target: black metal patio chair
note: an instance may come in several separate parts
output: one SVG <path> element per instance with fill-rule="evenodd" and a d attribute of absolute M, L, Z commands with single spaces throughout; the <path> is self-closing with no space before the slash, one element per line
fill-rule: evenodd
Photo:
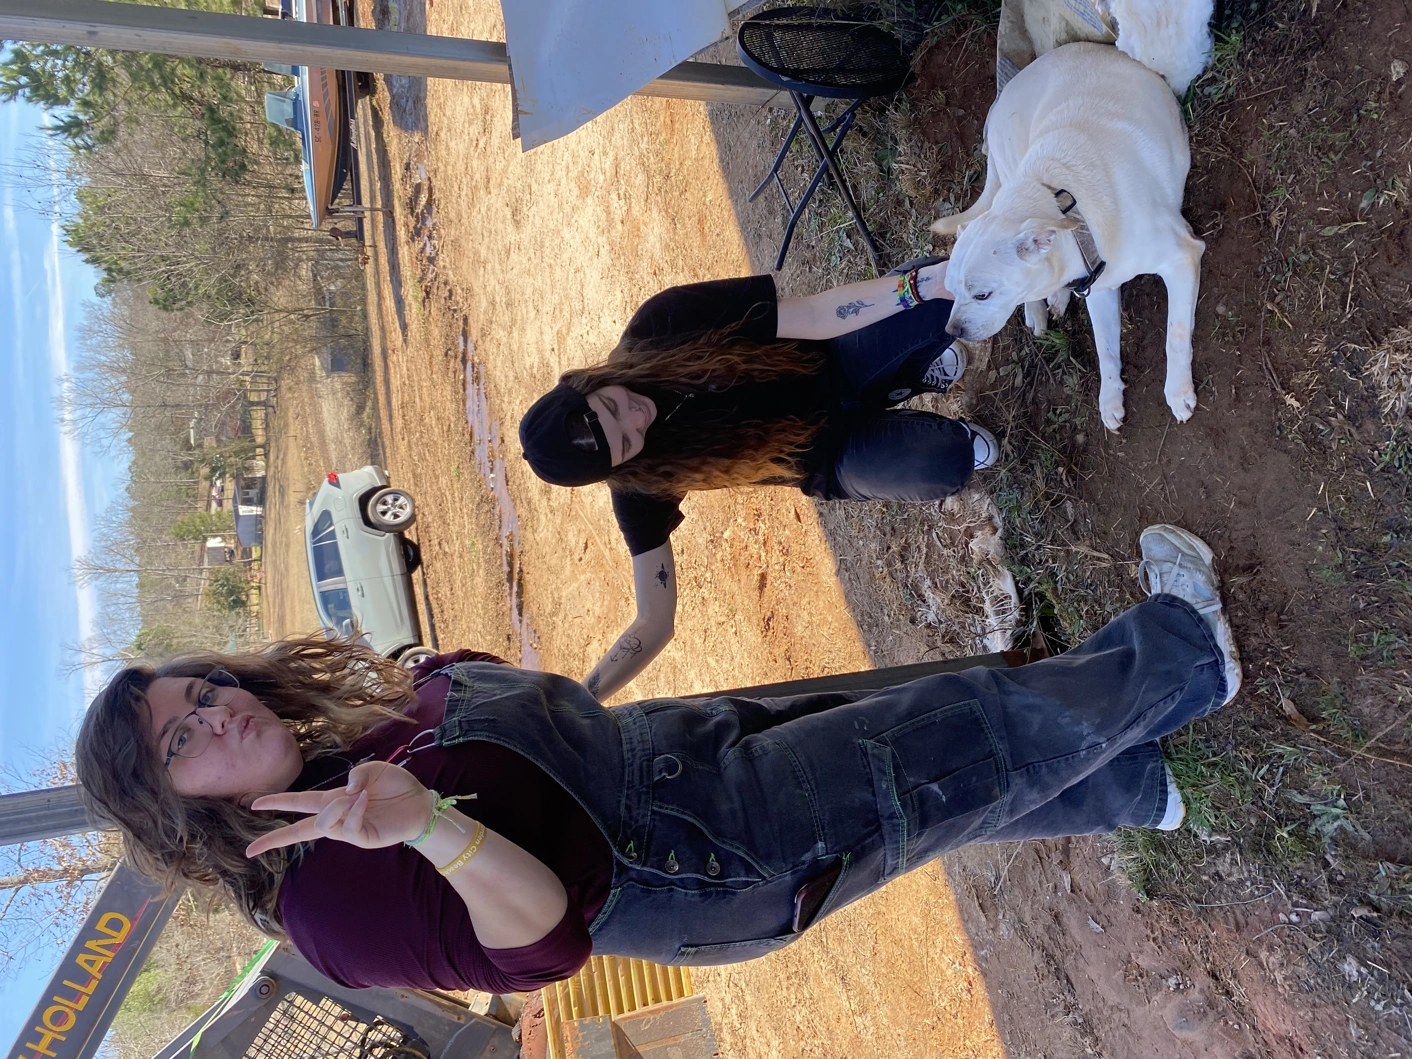
<path fill-rule="evenodd" d="M 788 7 L 768 11 L 742 22 L 737 34 L 737 47 L 741 60 L 758 75 L 788 91 L 797 115 L 769 173 L 748 199 L 753 202 L 773 180 L 791 211 L 774 269 L 781 269 L 801 216 L 826 175 L 831 178 L 864 241 L 877 273 L 884 272 L 880 253 L 837 160 L 837 153 L 864 100 L 898 92 L 910 74 L 910 60 L 901 40 L 864 15 L 816 7 Z M 778 172 L 799 132 L 805 132 L 820 163 L 798 202 L 793 202 Z M 816 97 L 852 101 L 826 126 L 821 129 L 810 107 Z"/>

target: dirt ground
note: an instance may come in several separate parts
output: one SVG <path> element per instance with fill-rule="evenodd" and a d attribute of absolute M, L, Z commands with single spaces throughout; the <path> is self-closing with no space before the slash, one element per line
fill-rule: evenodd
<path fill-rule="evenodd" d="M 263 547 L 263 575 L 269 589 L 264 595 L 262 618 L 265 634 L 274 638 L 317 630 L 319 621 L 310 589 L 304 534 L 304 506 L 329 471 L 365 466 L 376 458 L 375 435 L 370 431 L 368 397 L 362 378 L 355 374 L 326 375 L 312 356 L 282 371 L 275 412 L 270 428 Z"/>
<path fill-rule="evenodd" d="M 1135 597 L 1128 558 L 1141 526 L 1164 520 L 1193 528 L 1216 548 L 1245 665 L 1246 690 L 1235 704 L 1176 740 L 1170 749 L 1193 808 L 1193 825 L 1172 839 L 1135 836 L 1074 847 L 1123 859 L 1126 877 L 1159 902 L 1130 923 L 1158 939 L 1172 920 L 1190 925 L 1172 934 L 1188 966 L 1209 974 L 1211 1013 L 1248 1024 L 1253 1043 L 1278 1054 L 1384 1054 L 1407 1049 L 1412 948 L 1406 916 L 1412 834 L 1408 664 L 1412 614 L 1404 573 L 1411 511 L 1404 427 L 1380 408 L 1379 358 L 1397 357 L 1398 329 L 1408 323 L 1412 93 L 1405 75 L 1411 20 L 1406 3 L 1262 4 L 1256 16 L 1228 25 L 1216 66 L 1190 101 L 1193 159 L 1184 213 L 1207 244 L 1197 316 L 1198 414 L 1187 424 L 1174 423 L 1161 396 L 1165 291 L 1152 276 L 1124 288 L 1124 358 L 1128 417 L 1120 434 L 1104 431 L 1096 420 L 1092 341 L 1081 309 L 1040 342 L 1013 325 L 997 337 L 988 371 L 972 379 L 975 415 L 1005 434 L 1007 457 L 995 489 L 1030 620 L 1058 647 L 1075 641 Z M 952 74 L 965 43 L 942 36 L 912 93 L 930 103 L 924 132 L 937 143 L 965 134 L 988 93 L 961 94 Z M 1042 894 L 1053 885 L 1053 850 L 1020 852 L 1019 893 Z M 1102 941 L 1082 946 L 1099 981 L 1091 1001 L 1116 991 L 1118 948 L 1104 966 Z M 960 886 L 967 925 L 997 921 L 972 880 Z M 1072 944 L 1041 918 L 1028 917 L 1046 959 Z M 993 998 L 997 977 L 983 960 Z"/>
<path fill-rule="evenodd" d="M 1382 563 L 1376 582 L 1394 580 L 1407 493 L 1391 472 L 1349 462 L 1342 477 L 1320 476 L 1328 449 L 1380 442 L 1358 372 L 1406 306 L 1406 204 L 1389 180 L 1405 164 L 1408 92 L 1381 71 L 1409 51 L 1404 4 L 1300 6 L 1296 37 L 1252 30 L 1238 89 L 1197 115 L 1187 215 L 1206 242 L 1197 362 L 1201 407 L 1191 424 L 1173 425 L 1161 397 L 1160 332 L 1134 323 L 1163 317 L 1160 283 L 1132 283 L 1124 295 L 1128 419 L 1120 436 L 1088 423 L 1097 387 L 1081 309 L 1047 346 L 1007 329 L 950 402 L 1004 431 L 1008 462 L 989 484 L 959 501 L 915 509 L 813 504 L 782 490 L 691 497 L 677 543 L 682 604 L 675 643 L 622 697 L 702 690 L 972 652 L 996 622 L 995 586 L 975 545 L 999 521 L 1032 626 L 1058 647 L 1136 598 L 1127 561 L 1138 527 L 1159 520 L 1190 525 L 1218 548 L 1252 690 L 1199 735 L 1203 755 L 1293 743 L 1315 754 L 1338 730 L 1291 727 L 1287 708 L 1317 718 L 1320 687 L 1344 687 L 1364 740 L 1400 715 L 1409 621 L 1395 594 L 1357 582 L 1354 570 Z M 630 569 L 602 489 L 552 490 L 527 472 L 512 433 L 520 412 L 567 366 L 599 356 L 643 297 L 669 284 L 768 269 L 782 221 L 777 201 L 743 202 L 784 131 L 778 114 L 633 99 L 569 138 L 523 156 L 510 137 L 507 89 L 393 78 L 381 85 L 362 125 L 380 217 L 373 225 L 370 308 L 377 421 L 387 467 L 416 494 L 431 621 L 442 647 L 468 645 L 581 676 L 631 617 Z M 698 973 L 726 1056 L 1261 1056 L 1405 1055 L 1407 954 L 1384 907 L 1343 887 L 1338 847 L 1318 875 L 1261 877 L 1237 836 L 1208 832 L 1187 842 L 1211 895 L 1194 897 L 1157 873 L 1140 898 L 1127 848 L 1090 840 L 973 848 L 913 874 L 764 961 Z M 936 38 L 905 106 L 916 131 L 887 162 L 891 181 L 957 208 L 970 198 L 994 43 L 970 28 Z M 1376 157 L 1393 227 L 1357 268 L 1313 254 L 1291 266 L 1314 275 L 1313 302 L 1292 303 L 1301 287 L 1276 284 L 1271 242 L 1332 248 L 1322 230 L 1359 222 L 1364 184 L 1301 185 L 1319 163 L 1290 155 L 1285 182 L 1273 160 L 1288 134 L 1261 124 L 1348 102 L 1381 106 L 1385 144 L 1371 143 L 1372 123 L 1334 146 Z M 838 217 L 820 209 L 780 278 L 784 291 L 806 293 L 860 271 Z M 425 9 L 407 2 L 372 9 L 378 25 L 501 40 L 498 8 L 484 1 Z M 1379 787 L 1404 794 L 1396 731 L 1374 751 L 1321 764 L 1356 805 Z M 1405 798 L 1379 816 L 1370 864 L 1406 865 Z M 325 469 L 315 457 L 291 457 L 276 470 L 298 503 Z M 269 570 L 271 599 L 305 593 L 302 548 Z M 930 246 L 923 222 L 891 225 L 893 258 Z M 286 630 L 309 618 L 291 601 L 278 612 Z M 297 523 L 270 515 L 280 542 Z M 1069 591 L 1098 604 L 1065 611 Z"/>

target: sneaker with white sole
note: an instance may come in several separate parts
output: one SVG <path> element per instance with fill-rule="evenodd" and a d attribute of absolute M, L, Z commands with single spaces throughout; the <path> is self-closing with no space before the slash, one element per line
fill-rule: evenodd
<path fill-rule="evenodd" d="M 1242 682 L 1241 663 L 1230 625 L 1220 597 L 1219 580 L 1214 567 L 1214 554 L 1208 545 L 1193 533 L 1172 525 L 1158 524 L 1143 529 L 1139 542 L 1142 558 L 1137 573 L 1139 584 L 1148 594 L 1164 593 L 1174 595 L 1193 606 L 1207 622 L 1224 657 L 1227 692 L 1223 705 L 1234 697 Z"/>
<path fill-rule="evenodd" d="M 958 345 L 954 343 L 945 349 L 935 358 L 921 377 L 921 385 L 932 392 L 943 394 L 964 374 L 968 363 L 965 351 Z"/>
<path fill-rule="evenodd" d="M 1182 824 L 1186 814 L 1186 807 L 1181 793 L 1176 783 L 1174 775 L 1169 765 L 1164 762 L 1164 768 L 1167 787 L 1167 797 L 1166 806 L 1163 818 L 1156 826 L 1157 830 L 1170 831 L 1176 831 Z"/>
<path fill-rule="evenodd" d="M 994 435 L 983 427 L 964 421 L 959 421 L 970 435 L 973 447 L 974 469 L 979 470 L 991 467 L 999 460 L 1000 445 Z"/>

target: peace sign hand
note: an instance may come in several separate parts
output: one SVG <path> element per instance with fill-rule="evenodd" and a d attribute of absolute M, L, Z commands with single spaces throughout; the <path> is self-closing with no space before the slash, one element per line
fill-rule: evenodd
<path fill-rule="evenodd" d="M 267 795 L 256 799 L 250 807 L 255 810 L 278 810 L 314 814 L 265 834 L 245 848 L 247 857 L 253 858 L 269 850 L 327 837 L 363 848 L 381 848 L 417 838 L 425 828 L 433 806 L 430 791 L 405 769 L 385 762 L 369 762 L 352 768 L 344 790 L 289 792 Z"/>

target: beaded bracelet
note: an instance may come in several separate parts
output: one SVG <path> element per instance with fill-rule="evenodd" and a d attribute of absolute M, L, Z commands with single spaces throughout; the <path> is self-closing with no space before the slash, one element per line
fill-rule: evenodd
<path fill-rule="evenodd" d="M 919 268 L 915 268 L 897 278 L 897 299 L 899 307 L 905 310 L 913 308 L 920 304 L 924 300 L 919 293 L 918 280 Z"/>
<path fill-rule="evenodd" d="M 485 825 L 477 821 L 477 828 L 468 846 L 450 863 L 437 869 L 442 876 L 448 877 L 463 868 L 479 851 L 483 843 L 486 833 Z"/>
<path fill-rule="evenodd" d="M 434 789 L 429 792 L 433 795 L 432 809 L 427 823 L 422 832 L 414 839 L 403 843 L 410 848 L 416 848 L 430 836 L 441 816 L 459 801 L 475 799 L 478 795 L 451 796 L 443 797 Z M 466 830 L 452 819 L 451 824 L 464 834 Z"/>

